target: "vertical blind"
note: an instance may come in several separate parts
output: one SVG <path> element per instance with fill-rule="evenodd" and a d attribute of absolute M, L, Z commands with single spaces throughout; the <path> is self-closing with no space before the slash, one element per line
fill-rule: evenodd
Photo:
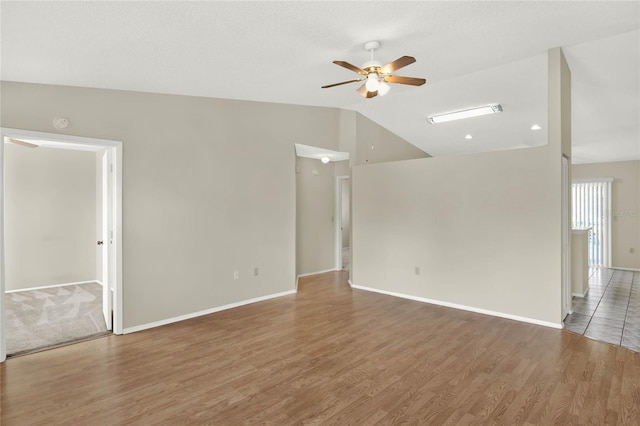
<path fill-rule="evenodd" d="M 590 266 L 596 266 L 611 267 L 611 185 L 613 178 L 585 181 L 572 181 L 572 228 L 590 228 L 588 253 Z"/>

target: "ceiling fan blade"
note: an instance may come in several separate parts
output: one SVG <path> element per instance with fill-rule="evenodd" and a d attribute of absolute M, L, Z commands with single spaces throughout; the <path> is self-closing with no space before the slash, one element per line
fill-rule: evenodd
<path fill-rule="evenodd" d="M 8 137 L 4 137 L 4 141 L 7 142 L 12 143 L 30 148 L 37 148 L 40 146 L 39 145 L 28 142 L 13 138 Z"/>
<path fill-rule="evenodd" d="M 362 75 L 367 75 L 367 72 L 347 62 L 343 61 L 333 61 L 334 64 L 338 65 L 355 72 Z"/>
<path fill-rule="evenodd" d="M 361 81 L 364 79 L 353 79 L 355 80 L 346 81 L 338 83 L 322 86 L 322 88 L 329 88 L 337 86 L 351 83 Z"/>
<path fill-rule="evenodd" d="M 360 95 L 368 99 L 373 97 L 377 96 L 378 92 L 377 91 L 373 92 L 369 92 L 366 88 L 366 84 L 364 84 L 358 88 L 357 91 Z"/>
<path fill-rule="evenodd" d="M 426 79 L 422 78 L 405 77 L 399 76 L 394 76 L 385 76 L 383 81 L 390 83 L 405 84 L 409 85 L 420 86 L 426 83 Z"/>
<path fill-rule="evenodd" d="M 381 72 L 384 74 L 388 74 L 413 63 L 416 62 L 416 58 L 409 56 L 402 56 L 394 61 L 382 67 Z"/>
<path fill-rule="evenodd" d="M 366 97 L 368 92 L 365 84 L 362 84 L 357 90 L 357 91 L 361 96 Z"/>

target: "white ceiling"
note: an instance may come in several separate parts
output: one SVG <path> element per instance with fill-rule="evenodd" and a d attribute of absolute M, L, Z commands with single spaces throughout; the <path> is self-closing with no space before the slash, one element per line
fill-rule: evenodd
<path fill-rule="evenodd" d="M 615 161 L 640 158 L 639 33 L 640 2 L 634 1 L 547 1 L 311 2 L 193 2 L 177 1 L 113 2 L 1 1 L 1 78 L 7 80 L 335 107 L 357 110 L 430 154 L 438 156 L 538 145 L 546 141 L 546 50 L 556 46 L 563 46 L 573 75 L 573 133 L 575 162 Z M 418 60 L 396 74 L 428 79 L 422 87 L 393 85 L 388 96 L 366 100 L 355 94 L 356 84 L 321 90 L 322 85 L 353 79 L 356 75 L 330 62 L 340 59 L 361 66 L 369 57 L 362 44 L 372 39 L 383 42 L 375 57 L 385 64 L 407 53 Z M 425 117 L 429 114 L 495 102 L 503 104 L 505 113 L 438 125 L 427 124 Z M 536 122 L 544 129 L 534 133 L 528 128 Z M 475 137 L 469 142 L 463 138 L 468 132 Z"/>

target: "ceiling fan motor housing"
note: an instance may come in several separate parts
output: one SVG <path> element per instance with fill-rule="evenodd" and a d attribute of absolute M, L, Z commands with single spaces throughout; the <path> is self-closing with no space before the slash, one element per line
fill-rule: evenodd
<path fill-rule="evenodd" d="M 371 60 L 366 62 L 362 65 L 362 69 L 363 69 L 370 72 L 375 72 L 380 69 L 382 65 L 379 61 Z"/>

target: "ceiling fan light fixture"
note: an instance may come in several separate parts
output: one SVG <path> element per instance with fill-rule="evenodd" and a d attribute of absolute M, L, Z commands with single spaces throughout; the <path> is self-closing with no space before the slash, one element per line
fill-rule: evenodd
<path fill-rule="evenodd" d="M 493 104 L 479 107 L 456 111 L 439 114 L 437 114 L 427 117 L 428 122 L 432 124 L 436 124 L 455 120 L 474 117 L 497 113 L 498 113 L 503 111 L 501 104 Z"/>
<path fill-rule="evenodd" d="M 369 92 L 376 92 L 380 86 L 380 82 L 376 73 L 372 72 L 368 74 L 366 83 L 366 87 Z"/>
<path fill-rule="evenodd" d="M 390 88 L 390 86 L 386 83 L 384 81 L 380 81 L 379 84 L 378 91 L 377 89 L 378 93 L 379 96 L 383 96 L 389 92 Z"/>

